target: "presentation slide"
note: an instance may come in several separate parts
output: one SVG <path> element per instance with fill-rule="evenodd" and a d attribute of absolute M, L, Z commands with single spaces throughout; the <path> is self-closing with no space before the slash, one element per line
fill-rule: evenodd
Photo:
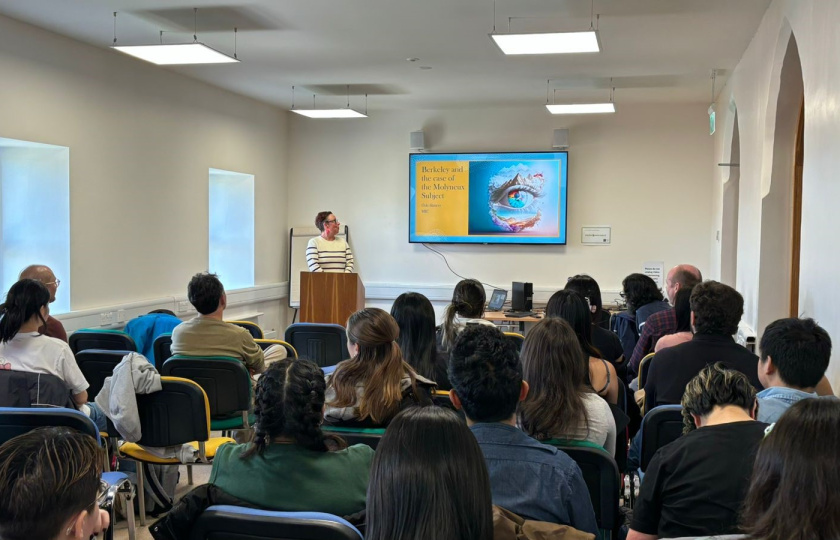
<path fill-rule="evenodd" d="M 428 243 L 566 244 L 568 154 L 564 152 L 535 152 L 529 153 L 416 154 L 410 154 L 409 242 Z"/>

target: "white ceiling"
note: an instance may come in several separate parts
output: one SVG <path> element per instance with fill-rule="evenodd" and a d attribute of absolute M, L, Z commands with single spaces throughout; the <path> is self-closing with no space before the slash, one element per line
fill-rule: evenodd
<path fill-rule="evenodd" d="M 183 0 L 0 0 L 0 13 L 105 49 L 113 40 L 113 12 L 118 10 L 117 35 L 120 45 L 157 43 L 162 29 L 165 42 L 192 42 L 193 8 L 198 7 L 198 40 L 222 51 L 233 54 L 233 27 L 238 25 L 238 65 L 164 67 L 220 87 L 285 108 L 291 107 L 291 86 L 296 85 L 297 104 L 311 103 L 313 93 L 318 93 L 318 106 L 346 104 L 345 85 L 349 84 L 353 108 L 364 109 L 364 93 L 368 93 L 370 110 L 393 109 L 540 105 L 545 103 L 547 78 L 557 101 L 609 99 L 610 77 L 616 89 L 615 102 L 708 102 L 711 90 L 710 70 L 719 69 L 718 90 L 740 59 L 771 0 L 595 0 L 594 10 L 600 17 L 601 54 L 504 57 L 487 35 L 493 30 L 493 0 L 201 0 L 200 4 Z M 589 29 L 590 0 L 497 0 L 495 8 L 496 31 L 515 32 Z"/>

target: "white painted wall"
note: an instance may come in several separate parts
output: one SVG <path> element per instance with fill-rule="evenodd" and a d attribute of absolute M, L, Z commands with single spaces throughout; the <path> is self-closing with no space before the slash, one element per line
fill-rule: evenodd
<path fill-rule="evenodd" d="M 840 153 L 836 149 L 840 134 L 840 43 L 836 30 L 840 24 L 840 3 L 832 1 L 775 0 L 769 8 L 756 34 L 719 99 L 718 109 L 726 118 L 720 123 L 727 127 L 717 134 L 715 162 L 728 162 L 731 145 L 733 111 L 728 104 L 737 105 L 740 133 L 740 191 L 737 286 L 746 297 L 745 320 L 760 333 L 762 324 L 771 314 L 762 311 L 762 299 L 771 304 L 780 293 L 761 281 L 762 265 L 785 264 L 777 260 L 769 261 L 759 255 L 763 235 L 770 233 L 762 228 L 762 200 L 772 192 L 774 149 L 777 145 L 776 121 L 782 66 L 791 33 L 795 36 L 801 63 L 804 86 L 805 120 L 804 133 L 803 211 L 800 270 L 800 313 L 813 317 L 830 333 L 837 343 L 840 338 L 840 289 L 836 269 L 840 263 L 836 232 L 840 226 L 840 213 L 836 210 L 840 196 Z M 719 224 L 722 217 L 722 183 L 726 181 L 726 172 L 718 170 L 714 182 L 714 221 Z M 828 375 L 836 391 L 840 386 L 840 362 L 833 360 Z M 719 264 L 719 244 L 713 246 L 712 260 Z"/>
<path fill-rule="evenodd" d="M 310 225 L 319 210 L 331 210 L 348 227 L 359 271 L 367 287 L 369 304 L 390 307 L 390 300 L 405 290 L 424 290 L 446 300 L 458 278 L 449 272 L 440 257 L 418 244 L 408 244 L 408 176 L 409 132 L 424 129 L 428 151 L 550 151 L 554 128 L 570 128 L 569 173 L 569 245 L 562 247 L 434 245 L 446 255 L 455 272 L 509 289 L 511 281 L 533 281 L 535 289 L 549 291 L 562 288 L 570 275 L 586 272 L 596 277 L 603 289 L 619 290 L 622 278 L 641 269 L 643 261 L 664 261 L 666 268 L 686 261 L 708 270 L 711 241 L 712 187 L 709 182 L 713 139 L 708 135 L 706 105 L 619 105 L 615 115 L 552 117 L 536 99 L 533 108 L 376 112 L 364 120 L 315 120 L 293 117 L 290 128 L 288 213 L 290 226 Z M 612 246 L 592 247 L 580 246 L 580 227 L 584 225 L 612 225 Z"/>
<path fill-rule="evenodd" d="M 70 147 L 71 247 L 72 307 L 75 311 L 185 294 L 190 275 L 208 268 L 208 172 L 210 168 L 247 172 L 255 176 L 256 251 L 255 276 L 257 285 L 285 282 L 287 259 L 286 179 L 287 115 L 276 108 L 218 89 L 112 51 L 88 45 L 0 16 L 0 136 Z M 285 299 L 258 306 L 261 311 L 269 311 L 272 326 L 285 324 Z M 195 68 L 227 70 L 236 77 L 236 66 L 206 66 Z"/>

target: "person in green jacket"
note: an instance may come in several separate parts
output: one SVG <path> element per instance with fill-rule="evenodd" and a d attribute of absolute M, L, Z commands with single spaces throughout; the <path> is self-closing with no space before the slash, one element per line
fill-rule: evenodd
<path fill-rule="evenodd" d="M 274 363 L 259 377 L 255 393 L 256 437 L 253 442 L 245 444 L 226 444 L 218 449 L 209 481 L 230 495 L 263 508 L 281 511 L 317 511 L 343 516 L 359 512 L 364 509 L 371 464 L 374 452 L 370 447 L 361 444 L 348 447 L 344 440 L 334 435 L 323 433 L 320 427 L 323 417 L 326 385 L 322 371 L 312 362 L 305 360 L 285 359 Z"/>

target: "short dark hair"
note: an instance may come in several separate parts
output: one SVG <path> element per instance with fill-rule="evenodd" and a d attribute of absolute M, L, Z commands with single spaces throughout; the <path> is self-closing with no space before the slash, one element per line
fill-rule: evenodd
<path fill-rule="evenodd" d="M 687 385 L 681 401 L 684 424 L 684 433 L 694 430 L 695 426 L 691 415 L 705 416 L 712 412 L 715 406 L 735 405 L 750 412 L 755 404 L 756 393 L 747 376 L 738 371 L 729 369 L 720 361 L 712 365 L 706 365 Z"/>
<path fill-rule="evenodd" d="M 318 229 L 323 232 L 324 228 L 324 223 L 327 219 L 329 215 L 334 213 L 331 211 L 322 211 L 317 214 L 315 218 L 315 224 Z"/>
<path fill-rule="evenodd" d="M 829 364 L 832 346 L 830 335 L 812 319 L 784 318 L 768 324 L 760 341 L 760 358 L 764 363 L 769 355 L 785 383 L 801 388 L 814 387 L 823 376 Z"/>
<path fill-rule="evenodd" d="M 681 287 L 677 292 L 674 299 L 674 307 L 677 323 L 676 332 L 691 332 L 691 315 L 690 298 L 695 286 L 684 287 L 686 288 Z"/>
<path fill-rule="evenodd" d="M 657 301 L 662 301 L 664 298 L 661 291 L 658 287 L 653 279 L 646 275 L 638 273 L 627 275 L 622 283 L 623 291 L 627 305 L 628 312 L 634 315 L 637 309 L 649 303 Z"/>
<path fill-rule="evenodd" d="M 476 439 L 464 422 L 451 410 L 441 407 L 411 407 L 398 414 L 390 424 L 377 448 L 371 467 L 367 501 L 367 519 L 366 540 L 425 540 L 431 538 L 446 540 L 493 540 L 492 504 L 489 478 L 484 456 Z"/>
<path fill-rule="evenodd" d="M 737 332 L 739 323 L 743 314 L 743 297 L 732 287 L 715 281 L 709 280 L 695 286 L 690 297 L 690 308 L 694 315 L 695 334 L 720 335 L 732 335 Z"/>
<path fill-rule="evenodd" d="M 93 437 L 65 427 L 47 427 L 32 430 L 9 440 L 0 447 L 0 537 L 6 540 L 19 540 L 35 538 L 51 539 L 59 536 L 66 522 L 81 511 L 95 509 L 103 461 L 102 451 Z"/>
<path fill-rule="evenodd" d="M 191 303 L 200 314 L 205 315 L 215 312 L 218 308 L 224 291 L 224 287 L 216 274 L 210 273 L 198 273 L 191 278 L 188 287 L 188 298 Z"/>
<path fill-rule="evenodd" d="M 803 399 L 790 407 L 779 419 L 772 430 L 761 443 L 757 452 L 750 484 L 742 513 L 742 529 L 752 538 L 775 540 L 840 539 L 840 491 L 836 488 L 840 482 L 840 469 L 837 465 L 836 449 L 840 443 L 840 401 L 833 399 Z"/>
<path fill-rule="evenodd" d="M 510 418 L 516 411 L 522 384 L 522 368 L 516 348 L 512 341 L 496 328 L 485 325 L 470 325 L 465 328 L 456 339 L 450 353 L 449 378 L 453 389 L 460 400 L 467 418 L 479 422 L 496 422 Z"/>

